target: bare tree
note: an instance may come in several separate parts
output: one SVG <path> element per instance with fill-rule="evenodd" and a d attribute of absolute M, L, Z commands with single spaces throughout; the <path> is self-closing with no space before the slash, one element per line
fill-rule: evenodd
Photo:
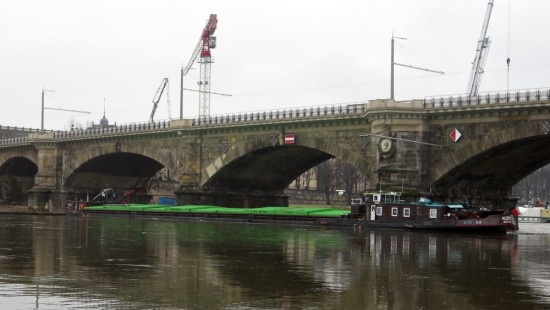
<path fill-rule="evenodd" d="M 519 202 L 524 203 L 532 203 L 537 200 L 546 201 L 550 201 L 550 166 L 546 166 L 534 172 L 516 184 L 513 188 L 513 194 L 519 198 Z"/>
<path fill-rule="evenodd" d="M 339 166 L 339 175 L 343 185 L 343 189 L 345 189 L 347 204 L 350 205 L 351 203 L 351 194 L 358 191 L 357 187 L 359 182 L 363 178 L 359 172 L 356 168 L 345 162 L 341 162 Z"/>
<path fill-rule="evenodd" d="M 314 174 L 314 169 L 309 169 L 309 170 L 305 172 L 302 176 L 303 176 L 303 186 L 304 190 L 309 190 L 310 188 L 310 183 L 312 178 Z"/>
<path fill-rule="evenodd" d="M 299 178 L 296 178 L 295 182 L 295 186 L 296 190 L 299 190 L 300 189 L 301 181 L 301 176 L 297 177 Z"/>
<path fill-rule="evenodd" d="M 72 118 L 71 118 L 65 127 L 66 130 L 77 130 L 75 129 L 81 130 L 83 129 L 83 125 L 80 123 L 76 121 Z"/>
<path fill-rule="evenodd" d="M 330 193 L 334 190 L 333 180 L 334 176 L 332 164 L 333 160 L 331 159 L 317 165 L 316 167 L 318 188 L 316 189 L 320 192 L 325 194 L 325 205 L 331 205 Z"/>

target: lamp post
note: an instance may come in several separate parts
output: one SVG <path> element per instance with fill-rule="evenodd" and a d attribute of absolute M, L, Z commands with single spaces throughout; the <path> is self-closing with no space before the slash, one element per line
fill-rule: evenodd
<path fill-rule="evenodd" d="M 42 92 L 41 109 L 41 132 L 45 131 L 44 130 L 44 93 L 47 92 L 56 92 L 53 90 L 48 90 L 43 88 Z"/>

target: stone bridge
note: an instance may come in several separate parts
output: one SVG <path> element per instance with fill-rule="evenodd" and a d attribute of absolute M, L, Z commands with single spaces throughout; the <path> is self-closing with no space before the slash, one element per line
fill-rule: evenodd
<path fill-rule="evenodd" d="M 395 190 L 432 196 L 437 199 L 464 200 L 491 205 L 514 204 L 510 196 L 512 186 L 526 176 L 550 162 L 550 89 L 489 93 L 473 97 L 452 96 L 409 101 L 375 100 L 355 105 L 314 107 L 214 116 L 200 119 L 176 120 L 160 123 L 136 124 L 60 132 L 24 132 L 0 140 L 0 199 L 17 200 L 44 211 L 63 211 L 65 202 L 83 192 L 96 192 L 102 188 L 112 187 L 120 191 L 147 186 L 152 177 L 161 171 L 172 184 L 172 191 L 177 194 L 179 204 L 214 204 L 232 206 L 284 205 L 288 202 L 283 190 L 297 177 L 315 165 L 334 157 L 344 160 L 359 170 L 376 189 Z M 287 143 L 286 137 L 293 137 L 293 143 Z"/>

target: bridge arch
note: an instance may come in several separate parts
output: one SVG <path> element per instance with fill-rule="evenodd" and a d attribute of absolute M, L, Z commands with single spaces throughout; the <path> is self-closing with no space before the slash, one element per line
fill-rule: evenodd
<path fill-rule="evenodd" d="M 146 141 L 144 142 L 139 140 L 124 141 L 124 140 L 94 145 L 83 145 L 78 143 L 67 145 L 63 151 L 63 158 L 62 173 L 59 180 L 62 189 L 67 189 L 74 185 L 74 174 L 77 169 L 90 161 L 100 158 L 105 155 L 116 156 L 115 154 L 125 153 L 145 157 L 163 166 L 159 169 L 166 168 L 171 172 L 171 176 L 177 175 L 185 170 L 183 162 L 189 162 L 191 157 L 189 149 L 195 145 L 184 140 L 157 139 L 153 143 Z"/>
<path fill-rule="evenodd" d="M 239 191 L 279 191 L 283 189 L 301 174 L 318 164 L 333 157 L 332 155 L 312 148 L 300 146 L 282 146 L 278 145 L 256 149 L 230 162 L 219 169 L 202 187 L 211 188 L 218 190 Z"/>
<path fill-rule="evenodd" d="M 514 185 L 533 172 L 550 163 L 550 135 L 543 134 L 539 122 L 526 122 L 502 130 L 487 133 L 474 140 L 459 146 L 460 151 L 451 150 L 434 163 L 431 169 L 432 188 L 436 191 L 456 194 L 479 194 L 490 190 L 501 194 L 509 192 Z"/>
<path fill-rule="evenodd" d="M 299 138 L 296 144 L 284 145 L 267 140 L 269 139 L 250 141 L 232 149 L 226 153 L 216 158 L 205 168 L 203 173 L 207 176 L 202 185 L 203 188 L 220 190 L 237 191 L 281 191 L 299 176 L 320 163 L 332 158 L 341 159 L 363 172 L 367 165 L 365 158 L 352 149 L 358 145 L 351 145 L 340 139 L 330 139 L 318 137 L 304 137 Z"/>
<path fill-rule="evenodd" d="M 149 157 L 140 154 L 125 152 L 117 152 L 100 155 L 92 158 L 86 161 L 73 170 L 65 182 L 64 187 L 67 190 L 95 190 L 110 187 L 121 189 L 138 188 L 145 187 L 150 178 L 155 175 L 158 171 L 164 167 L 161 163 Z"/>
<path fill-rule="evenodd" d="M 38 171 L 38 165 L 30 159 L 24 156 L 16 156 L 3 161 L 0 167 L 0 190 L 1 188 L 0 197 L 6 203 L 26 204 L 28 197 L 27 192 L 34 184 L 34 178 Z"/>

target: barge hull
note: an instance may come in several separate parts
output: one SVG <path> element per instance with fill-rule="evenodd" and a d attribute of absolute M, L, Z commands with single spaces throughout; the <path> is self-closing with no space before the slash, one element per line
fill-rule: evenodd
<path fill-rule="evenodd" d="M 505 233 L 513 229 L 513 224 L 490 222 L 471 225 L 464 225 L 461 220 L 451 221 L 413 221 L 407 222 L 375 221 L 360 219 L 354 219 L 346 216 L 332 217 L 304 216 L 268 215 L 246 214 L 195 213 L 171 213 L 148 211 L 85 210 L 82 212 L 77 212 L 72 214 L 97 215 L 130 216 L 153 218 L 172 218 L 193 221 L 246 223 L 269 224 L 317 226 L 368 228 L 384 228 L 447 231 L 474 232 L 495 233 Z"/>

